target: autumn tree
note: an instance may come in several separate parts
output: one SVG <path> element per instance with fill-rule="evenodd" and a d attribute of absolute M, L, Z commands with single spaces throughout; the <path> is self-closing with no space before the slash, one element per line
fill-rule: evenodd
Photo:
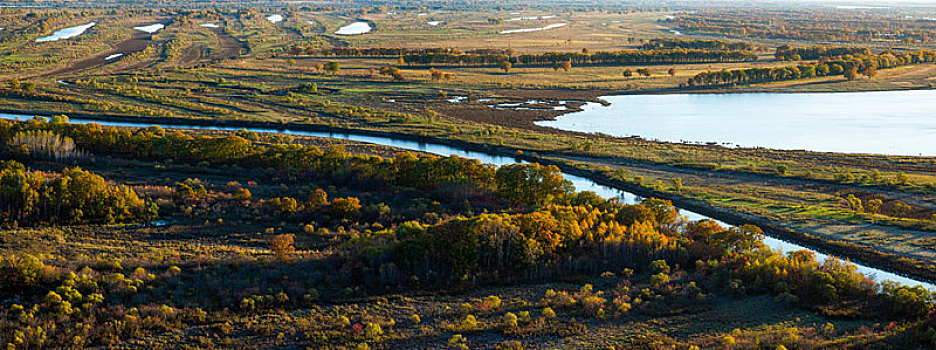
<path fill-rule="evenodd" d="M 281 262 L 286 262 L 291 261 L 295 253 L 294 242 L 294 234 L 277 234 L 270 240 L 269 247 L 276 261 Z"/>
<path fill-rule="evenodd" d="M 560 68 L 567 72 L 572 69 L 572 61 L 570 60 L 565 60 L 567 61 L 562 61 L 560 64 Z"/>
<path fill-rule="evenodd" d="M 349 197 L 345 198 L 337 198 L 331 201 L 330 206 L 330 211 L 335 218 L 353 219 L 358 216 L 362 207 L 358 198 L 354 197 Z"/>
<path fill-rule="evenodd" d="M 512 67 L 512 63 L 510 61 L 506 60 L 500 62 L 499 67 L 501 69 L 507 74 Z"/>
<path fill-rule="evenodd" d="M 675 68 L 670 68 L 667 73 L 672 77 L 674 77 L 675 76 L 677 72 Z"/>
<path fill-rule="evenodd" d="M 877 75 L 877 71 L 875 67 L 868 65 L 870 66 L 865 67 L 861 72 L 862 75 L 866 76 L 870 79 Z"/>
<path fill-rule="evenodd" d="M 849 81 L 851 81 L 857 79 L 858 75 L 857 67 L 853 66 L 845 70 L 844 74 L 842 75 Z"/>
<path fill-rule="evenodd" d="M 235 193 L 234 198 L 237 200 L 242 201 L 246 201 L 251 200 L 252 196 L 251 192 L 247 189 L 243 188 L 238 188 Z"/>

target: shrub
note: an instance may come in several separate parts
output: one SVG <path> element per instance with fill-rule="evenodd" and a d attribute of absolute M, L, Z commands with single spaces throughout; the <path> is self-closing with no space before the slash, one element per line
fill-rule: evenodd
<path fill-rule="evenodd" d="M 556 314 L 553 310 L 553 309 L 549 307 L 545 307 L 542 311 L 542 314 L 546 319 L 551 320 L 556 318 Z"/>
<path fill-rule="evenodd" d="M 382 329 L 379 324 L 375 323 L 367 323 L 365 330 L 365 338 L 369 341 L 375 342 L 379 341 L 383 333 Z"/>
<path fill-rule="evenodd" d="M 502 302 L 500 298 L 496 296 L 492 295 L 486 297 L 482 303 L 485 309 L 492 310 L 500 308 Z"/>
<path fill-rule="evenodd" d="M 507 312 L 502 318 L 503 327 L 514 328 L 518 326 L 518 317 L 514 314 L 510 312 Z"/>

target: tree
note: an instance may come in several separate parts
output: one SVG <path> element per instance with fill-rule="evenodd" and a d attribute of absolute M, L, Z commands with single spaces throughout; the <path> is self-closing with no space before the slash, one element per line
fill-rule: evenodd
<path fill-rule="evenodd" d="M 843 76 L 849 81 L 855 80 L 858 76 L 857 67 L 853 66 L 845 70 Z"/>
<path fill-rule="evenodd" d="M 278 212 L 285 215 L 291 214 L 297 212 L 300 208 L 297 200 L 293 198 L 289 197 L 279 197 L 271 200 L 271 204 L 275 207 Z"/>
<path fill-rule="evenodd" d="M 307 202 L 309 206 L 314 208 L 326 205 L 328 204 L 327 193 L 323 190 L 319 188 L 314 191 L 310 194 Z"/>
<path fill-rule="evenodd" d="M 337 62 L 332 61 L 325 63 L 322 67 L 322 69 L 326 72 L 334 74 L 338 73 L 340 70 L 340 64 Z"/>
<path fill-rule="evenodd" d="M 572 67 L 572 62 L 571 60 L 567 60 L 560 63 L 560 67 L 565 71 L 568 72 Z"/>
<path fill-rule="evenodd" d="M 563 178 L 559 169 L 555 165 L 545 166 L 537 164 L 510 164 L 497 169 L 495 175 L 498 196 L 516 205 L 537 206 L 545 204 L 558 196 L 564 195 L 572 191 L 572 184 Z"/>
<path fill-rule="evenodd" d="M 510 61 L 506 60 L 499 62 L 499 68 L 503 70 L 507 74 L 512 67 L 512 63 Z"/>
<path fill-rule="evenodd" d="M 280 234 L 273 237 L 270 241 L 270 249 L 274 256 L 274 259 L 279 262 L 287 262 L 291 260 L 295 252 L 295 249 L 293 245 L 294 241 L 294 235 L 290 234 Z"/>
<path fill-rule="evenodd" d="M 247 189 L 243 188 L 238 188 L 235 193 L 235 199 L 241 201 L 245 201 L 249 200 L 253 197 L 252 196 L 251 192 Z"/>
<path fill-rule="evenodd" d="M 623 71 L 622 75 L 627 79 L 631 78 L 634 74 L 634 72 L 630 69 L 628 68 Z"/>
<path fill-rule="evenodd" d="M 674 77 L 675 76 L 677 72 L 675 68 L 670 68 L 667 73 L 672 77 Z"/>
<path fill-rule="evenodd" d="M 330 208 L 331 213 L 337 218 L 352 219 L 356 218 L 359 215 L 361 207 L 360 200 L 355 197 L 349 197 L 345 198 L 337 198 L 331 201 Z"/>
<path fill-rule="evenodd" d="M 852 194 L 849 194 L 846 198 L 846 204 L 849 208 L 850 209 L 855 212 L 860 212 L 864 211 L 864 210 L 861 199 L 858 198 Z"/>
<path fill-rule="evenodd" d="M 868 77 L 870 79 L 877 75 L 876 67 L 869 65 L 861 71 L 861 74 Z"/>

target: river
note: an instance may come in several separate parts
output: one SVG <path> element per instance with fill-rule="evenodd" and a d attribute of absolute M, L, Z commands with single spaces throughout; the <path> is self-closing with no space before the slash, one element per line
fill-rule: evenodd
<path fill-rule="evenodd" d="M 447 145 L 352 133 L 307 131 L 269 128 L 249 128 L 218 126 L 187 125 L 183 123 L 175 124 L 159 124 L 103 121 L 70 117 L 70 122 L 78 124 L 96 123 L 107 126 L 142 128 L 157 125 L 166 128 L 234 131 L 243 129 L 264 133 L 277 133 L 290 135 L 319 137 L 345 140 L 375 144 L 445 156 L 457 155 L 461 157 L 474 159 L 499 166 L 524 162 L 515 158 L 482 152 L 467 150 Z M 572 182 L 578 191 L 592 191 L 604 198 L 620 198 L 622 202 L 632 204 L 640 201 L 640 197 L 628 192 L 602 185 L 583 177 L 565 173 L 564 177 Z M 877 281 L 890 280 L 913 286 L 921 285 L 929 289 L 936 289 L 933 284 L 916 280 L 872 267 L 856 264 L 860 272 L 872 277 Z M 772 249 L 787 252 L 798 250 L 809 250 L 815 252 L 820 262 L 829 256 L 816 251 L 796 244 L 771 237 L 767 237 L 763 242 Z M 0 113 L 0 118 L 14 120 L 23 120 L 33 118 L 25 115 L 5 114 Z M 703 215 L 680 209 L 680 213 L 692 220 L 709 218 Z M 718 222 L 724 226 L 729 226 L 725 222 Z"/>
<path fill-rule="evenodd" d="M 611 105 L 592 103 L 585 104 L 582 111 L 563 115 L 554 120 L 536 122 L 537 125 L 587 133 L 599 132 L 621 137 L 633 136 L 669 142 L 718 143 L 730 146 L 761 147 L 774 149 L 918 156 L 936 156 L 936 90 L 837 93 L 765 93 L 709 94 L 629 95 L 601 97 Z"/>

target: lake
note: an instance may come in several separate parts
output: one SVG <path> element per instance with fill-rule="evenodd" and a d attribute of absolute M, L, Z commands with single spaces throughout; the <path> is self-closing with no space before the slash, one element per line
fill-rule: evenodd
<path fill-rule="evenodd" d="M 162 29 L 165 28 L 165 24 L 157 23 L 155 24 L 144 26 L 134 27 L 134 29 L 142 31 L 148 33 L 152 34 L 157 32 Z"/>
<path fill-rule="evenodd" d="M 716 143 L 734 146 L 831 152 L 936 156 L 936 90 L 839 93 L 774 93 L 627 95 L 601 97 L 611 105 L 605 106 L 598 103 L 589 103 L 583 106 L 583 111 L 563 115 L 552 121 L 539 121 L 537 125 L 567 130 L 592 133 L 597 132 L 622 137 L 633 136 L 670 142 Z"/>
<path fill-rule="evenodd" d="M 351 35 L 364 34 L 369 32 L 373 29 L 369 23 L 365 22 L 354 22 L 340 28 L 334 33 L 340 35 Z"/>
<path fill-rule="evenodd" d="M 59 30 L 48 36 L 36 39 L 36 42 L 44 42 L 62 40 L 71 38 L 80 35 L 97 24 L 94 22 L 89 23 L 89 24 L 66 28 Z"/>

